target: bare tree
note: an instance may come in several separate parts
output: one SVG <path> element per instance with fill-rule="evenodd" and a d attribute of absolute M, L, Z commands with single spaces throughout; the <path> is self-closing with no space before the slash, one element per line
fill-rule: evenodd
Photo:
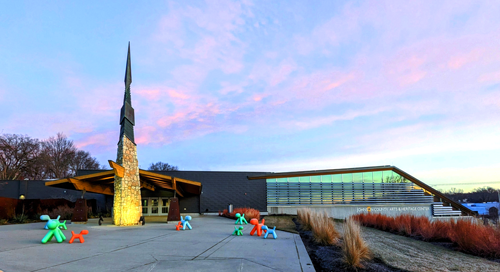
<path fill-rule="evenodd" d="M 71 176 L 70 166 L 75 155 L 77 150 L 72 141 L 67 138 L 64 134 L 58 133 L 56 137 L 52 137 L 42 142 L 43 151 L 44 159 L 46 166 L 47 173 L 49 178 L 63 178 Z"/>
<path fill-rule="evenodd" d="M 153 171 L 178 171 L 178 167 L 177 166 L 169 165 L 168 163 L 158 162 L 156 163 L 151 163 L 151 164 L 148 169 L 148 170 Z"/>
<path fill-rule="evenodd" d="M 9 134 L 0 135 L 0 180 L 10 180 L 19 179 L 40 180 L 50 178 L 62 178 L 76 175 L 77 169 L 99 169 L 103 168 L 99 163 L 96 158 L 91 157 L 90 153 L 76 148 L 71 140 L 69 140 L 63 133 L 58 133 L 56 137 L 52 137 L 44 141 L 40 141 L 23 135 Z"/>
<path fill-rule="evenodd" d="M 38 140 L 23 135 L 9 134 L 0 135 L 0 179 L 5 180 L 24 179 L 27 171 L 32 163 L 37 160 L 40 150 L 40 145 Z"/>
<path fill-rule="evenodd" d="M 73 159 L 71 161 L 69 167 L 71 176 L 75 176 L 77 172 L 77 170 L 82 169 L 91 170 L 100 169 L 102 168 L 96 158 L 91 157 L 90 153 L 82 150 L 78 150 L 75 154 Z"/>

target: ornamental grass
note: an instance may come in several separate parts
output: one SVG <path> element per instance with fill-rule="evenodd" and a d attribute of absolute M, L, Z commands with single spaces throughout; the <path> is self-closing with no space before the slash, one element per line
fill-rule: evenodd
<path fill-rule="evenodd" d="M 312 230 L 311 221 L 315 214 L 316 213 L 307 208 L 302 208 L 304 209 L 298 209 L 297 212 L 298 219 L 301 225 L 301 228 L 306 231 L 308 231 Z"/>
<path fill-rule="evenodd" d="M 335 229 L 335 223 L 329 218 L 327 212 L 321 213 L 314 213 L 310 218 L 310 224 L 313 236 L 315 242 L 324 245 L 333 245 L 338 243 L 340 236 L 339 232 Z"/>
<path fill-rule="evenodd" d="M 400 235 L 421 237 L 425 241 L 429 241 L 450 242 L 456 245 L 459 251 L 483 257 L 492 258 L 500 258 L 500 229 L 490 226 L 486 226 L 482 224 L 475 219 L 463 219 L 435 220 L 431 222 L 428 218 L 424 216 L 418 217 L 410 215 L 400 215 L 395 217 L 391 217 L 379 214 L 358 214 L 351 217 L 364 226 L 365 226 L 400 234 Z"/>
<path fill-rule="evenodd" d="M 350 218 L 344 222 L 344 234 L 342 246 L 342 250 L 344 258 L 344 262 L 350 266 L 354 268 L 364 268 L 362 262 L 369 260 L 373 257 L 366 242 L 361 235 L 361 230 L 359 224 L 354 219 Z"/>

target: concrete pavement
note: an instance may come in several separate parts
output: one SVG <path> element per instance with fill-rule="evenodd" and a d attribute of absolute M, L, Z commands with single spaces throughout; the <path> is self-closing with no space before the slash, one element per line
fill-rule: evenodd
<path fill-rule="evenodd" d="M 0 226 L 0 270 L 5 272 L 16 271 L 124 271 L 275 271 L 315 271 L 313 266 L 299 235 L 277 230 L 278 240 L 249 235 L 253 225 L 244 225 L 243 236 L 230 236 L 234 230 L 234 221 L 216 216 L 193 217 L 191 224 L 194 230 L 175 231 L 175 223 L 147 223 L 143 226 L 115 227 L 108 218 L 101 227 L 94 218 L 87 224 L 68 224 L 68 230 L 63 231 L 68 240 L 58 244 L 54 239 L 46 244 L 41 244 L 41 240 L 47 232 L 43 227 L 45 223 Z M 77 240 L 72 244 L 68 244 L 72 230 L 77 233 L 86 228 L 90 233 L 84 236 L 86 242 L 82 244 Z"/>

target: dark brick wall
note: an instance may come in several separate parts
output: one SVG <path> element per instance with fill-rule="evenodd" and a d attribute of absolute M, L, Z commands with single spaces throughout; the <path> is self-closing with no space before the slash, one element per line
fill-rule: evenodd
<path fill-rule="evenodd" d="M 246 176 L 254 176 L 267 174 L 267 172 L 241 172 L 207 171 L 158 171 L 157 173 L 195 181 L 202 183 L 202 194 L 199 196 L 191 196 L 179 197 L 179 202 L 181 213 L 186 212 L 190 213 L 205 212 L 209 212 L 213 213 L 227 209 L 228 204 L 233 204 L 233 208 L 242 207 L 248 207 L 257 209 L 262 212 L 267 212 L 267 203 L 266 180 L 248 180 Z M 83 175 L 105 171 L 107 170 L 79 170 L 77 175 Z M 142 192 L 141 195 L 145 196 L 156 196 L 160 192 Z M 49 189 L 64 190 L 62 189 L 46 187 Z M 90 195 L 88 192 L 85 196 Z M 82 194 L 78 191 L 77 194 Z M 113 200 L 111 197 L 111 204 Z"/>
<path fill-rule="evenodd" d="M 0 183 L 0 197 L 4 197 L 18 199 L 20 194 L 24 194 L 27 199 L 65 199 L 74 202 L 81 197 L 82 193 L 81 191 L 72 190 L 45 186 L 46 181 L 34 180 L 2 180 Z M 87 192 L 84 196 L 85 199 L 95 199 L 97 203 L 97 208 L 105 211 L 107 205 L 109 209 L 112 205 L 113 197 L 100 194 L 92 193 Z"/>
<path fill-rule="evenodd" d="M 200 211 L 200 196 L 188 196 L 186 197 L 179 197 L 179 205 L 180 213 L 199 213 Z"/>
<path fill-rule="evenodd" d="M 263 175 L 267 172 L 230 172 L 208 171 L 170 171 L 168 172 L 158 172 L 158 173 L 190 180 L 202 183 L 202 193 L 199 197 L 199 209 L 193 212 L 217 212 L 227 208 L 228 204 L 233 204 L 233 207 L 248 207 L 257 209 L 263 212 L 267 212 L 267 200 L 266 183 L 265 179 L 259 180 L 248 180 L 247 176 Z M 194 201 L 186 198 L 185 202 L 189 209 L 194 209 L 195 205 Z M 181 212 L 183 212 L 182 199 L 179 197 Z"/>

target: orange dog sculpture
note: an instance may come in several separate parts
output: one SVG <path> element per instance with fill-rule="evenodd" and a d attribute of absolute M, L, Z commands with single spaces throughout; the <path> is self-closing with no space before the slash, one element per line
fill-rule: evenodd
<path fill-rule="evenodd" d="M 262 235 L 262 226 L 264 226 L 265 220 L 266 219 L 262 219 L 262 223 L 259 224 L 258 219 L 254 218 L 250 220 L 250 224 L 254 225 L 254 227 L 250 233 L 251 237 L 257 230 L 257 235 L 260 236 Z M 266 232 L 266 230 L 263 231 Z"/>
<path fill-rule="evenodd" d="M 79 233 L 81 234 L 75 234 L 74 231 L 71 231 L 72 235 L 71 239 L 69 241 L 70 244 L 74 242 L 73 241 L 76 239 L 79 239 L 80 243 L 84 243 L 84 240 L 83 235 L 87 235 L 89 233 L 88 230 L 83 230 Z"/>
<path fill-rule="evenodd" d="M 177 225 L 176 226 L 176 230 L 179 231 L 180 231 L 180 230 L 183 226 L 182 227 L 182 222 L 179 221 Z"/>

